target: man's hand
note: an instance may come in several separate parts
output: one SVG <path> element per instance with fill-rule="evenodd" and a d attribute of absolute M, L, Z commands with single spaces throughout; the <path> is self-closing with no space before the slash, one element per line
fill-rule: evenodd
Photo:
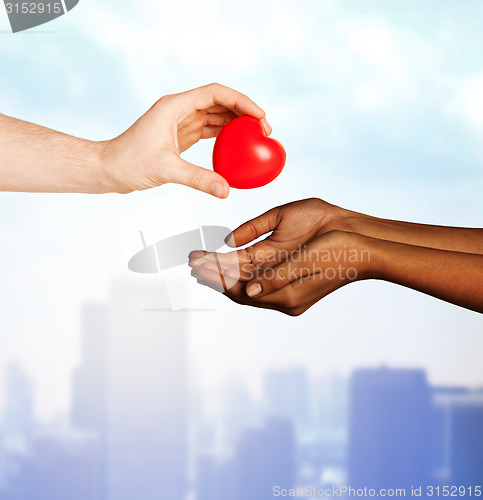
<path fill-rule="evenodd" d="M 229 193 L 229 185 L 219 174 L 183 160 L 179 155 L 201 139 L 216 137 L 226 123 L 241 115 L 250 115 L 262 120 L 267 133 L 271 134 L 271 128 L 266 120 L 264 111 L 246 96 L 236 91 L 218 84 L 212 84 L 182 93 L 163 97 L 143 116 L 125 132 L 115 139 L 106 142 L 102 157 L 103 175 L 113 191 L 124 192 L 147 189 L 167 183 L 179 183 L 221 198 L 227 197 Z"/>
<path fill-rule="evenodd" d="M 183 160 L 179 155 L 201 139 L 216 137 L 224 125 L 238 116 L 249 115 L 261 120 L 268 135 L 272 131 L 266 120 L 264 111 L 246 96 L 236 91 L 218 84 L 212 84 L 183 93 L 163 97 L 125 132 L 112 140 L 97 142 L 77 138 L 31 123 L 0 115 L 0 191 L 41 192 L 107 193 L 114 192 L 124 193 L 151 188 L 166 183 L 179 183 L 205 192 L 224 199 L 229 193 L 229 185 L 219 174 Z"/>

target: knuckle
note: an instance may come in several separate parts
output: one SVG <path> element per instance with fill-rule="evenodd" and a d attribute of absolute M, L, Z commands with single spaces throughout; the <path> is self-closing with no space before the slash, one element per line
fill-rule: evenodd
<path fill-rule="evenodd" d="M 285 284 L 285 277 L 279 272 L 274 271 L 273 278 L 269 279 L 270 285 L 271 288 L 275 290 L 281 289 Z"/>
<path fill-rule="evenodd" d="M 219 90 L 224 87 L 220 84 L 215 82 L 207 85 L 207 87 L 208 89 L 214 91 Z"/>
<path fill-rule="evenodd" d="M 263 271 L 267 279 L 267 280 L 271 289 L 275 290 L 279 290 L 284 287 L 287 283 L 287 279 L 285 275 L 285 270 L 268 268 Z M 287 296 L 287 300 L 291 300 L 290 293 Z"/>
<path fill-rule="evenodd" d="M 199 190 L 202 189 L 204 178 L 205 177 L 203 172 L 196 172 L 191 175 L 189 182 L 190 186 L 194 188 Z"/>
<path fill-rule="evenodd" d="M 252 221 L 249 221 L 247 224 L 247 226 L 252 237 L 255 237 L 257 234 L 257 228 L 256 224 Z"/>
<path fill-rule="evenodd" d="M 260 242 L 247 249 L 245 249 L 250 257 L 251 263 L 253 263 L 260 266 L 260 270 L 263 272 L 267 269 L 272 267 L 276 261 L 272 257 L 267 250 L 267 246 L 264 242 Z M 252 240 L 256 238 L 256 235 L 249 236 Z M 267 276 L 271 277 L 270 276 L 267 271 Z"/>
<path fill-rule="evenodd" d="M 167 104 L 168 103 L 173 100 L 174 96 L 172 94 L 168 94 L 168 95 L 163 96 L 158 100 L 156 104 L 159 105 Z"/>

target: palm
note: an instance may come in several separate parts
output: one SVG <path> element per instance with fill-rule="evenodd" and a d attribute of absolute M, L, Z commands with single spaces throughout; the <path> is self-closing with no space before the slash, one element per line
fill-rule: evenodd
<path fill-rule="evenodd" d="M 214 269 L 221 268 L 225 271 L 231 269 L 241 280 L 253 273 L 254 268 L 265 268 L 273 266 L 288 258 L 291 253 L 307 243 L 315 237 L 330 230 L 330 223 L 338 207 L 332 205 L 319 199 L 306 199 L 278 207 L 244 224 L 233 232 L 234 241 L 230 246 L 242 246 L 255 240 L 264 234 L 272 232 L 267 238 L 245 249 L 222 254 L 213 254 L 207 255 L 203 252 L 193 252 L 190 258 L 193 260 L 202 259 L 205 265 L 210 266 Z"/>
<path fill-rule="evenodd" d="M 299 247 L 316 235 L 319 229 L 319 221 L 323 215 L 320 210 L 319 200 L 315 200 L 309 199 L 287 205 L 279 208 L 278 216 L 278 224 L 271 234 L 262 242 L 275 248 L 281 248 L 289 250 L 295 249 Z"/>
<path fill-rule="evenodd" d="M 201 110 L 193 109 L 184 116 L 178 118 L 177 129 L 178 154 L 182 153 L 198 142 L 200 139 L 204 139 L 216 137 L 226 123 L 239 116 L 225 106 L 217 105 L 205 110 Z"/>
<path fill-rule="evenodd" d="M 274 230 L 267 238 L 247 250 L 250 254 L 252 263 L 259 266 L 273 265 L 288 257 L 288 254 L 304 245 L 317 235 L 323 233 L 331 218 L 332 205 L 317 199 L 307 199 L 285 205 L 276 209 Z"/>

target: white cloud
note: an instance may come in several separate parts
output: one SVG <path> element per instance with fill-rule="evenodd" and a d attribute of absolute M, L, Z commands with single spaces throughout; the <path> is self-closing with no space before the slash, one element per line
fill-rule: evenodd
<path fill-rule="evenodd" d="M 455 98 L 450 107 L 452 111 L 461 115 L 467 122 L 469 126 L 475 129 L 480 136 L 483 131 L 483 73 L 477 73 L 477 74 L 461 78 L 456 85 L 456 93 Z"/>

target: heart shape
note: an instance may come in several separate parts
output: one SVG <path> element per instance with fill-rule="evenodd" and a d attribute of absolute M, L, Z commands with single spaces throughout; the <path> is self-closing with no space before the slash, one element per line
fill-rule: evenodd
<path fill-rule="evenodd" d="M 223 127 L 216 140 L 213 152 L 213 170 L 226 179 L 231 187 L 242 189 L 249 189 L 263 186 L 274 180 L 281 172 L 284 166 L 286 158 L 285 150 L 279 142 L 268 137 L 261 122 L 256 118 L 249 116 L 242 116 L 231 121 Z"/>

